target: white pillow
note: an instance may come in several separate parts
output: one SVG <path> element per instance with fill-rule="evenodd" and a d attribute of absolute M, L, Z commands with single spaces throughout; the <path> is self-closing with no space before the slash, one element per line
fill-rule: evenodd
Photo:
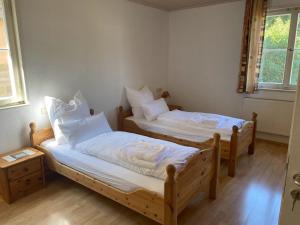
<path fill-rule="evenodd" d="M 161 113 L 169 112 L 169 108 L 167 104 L 163 98 L 156 100 L 146 104 L 143 104 L 142 108 L 145 116 L 148 121 L 152 121 L 157 119 L 159 115 L 163 114 Z"/>
<path fill-rule="evenodd" d="M 59 99 L 47 96 L 45 98 L 45 104 L 48 114 L 51 125 L 54 132 L 55 138 L 57 143 L 60 144 L 64 144 L 67 142 L 66 141 L 58 126 L 58 123 L 61 123 L 70 121 L 79 120 L 87 117 L 90 116 L 90 110 L 86 100 L 85 100 L 80 91 L 78 91 L 75 95 L 73 100 L 71 100 L 68 104 L 63 101 Z"/>
<path fill-rule="evenodd" d="M 135 118 L 144 118 L 143 110 L 141 106 L 146 103 L 150 102 L 154 100 L 154 97 L 152 93 L 148 87 L 146 86 L 140 90 L 137 90 L 129 88 L 126 87 L 126 91 L 127 97 L 129 103 L 132 108 L 132 111 Z"/>
<path fill-rule="evenodd" d="M 70 145 L 74 147 L 79 143 L 85 141 L 101 134 L 104 133 L 112 132 L 112 130 L 103 112 L 100 114 L 82 119 L 77 121 L 71 121 L 66 123 L 58 124 L 59 127 L 65 137 Z"/>

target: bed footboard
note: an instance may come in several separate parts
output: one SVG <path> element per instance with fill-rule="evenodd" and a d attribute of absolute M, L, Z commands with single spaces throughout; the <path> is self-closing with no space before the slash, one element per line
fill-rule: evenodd
<path fill-rule="evenodd" d="M 206 150 L 200 151 L 191 157 L 183 167 L 177 169 L 177 174 L 176 169 L 172 164 L 167 167 L 167 172 L 168 176 L 165 183 L 165 225 L 172 225 L 177 224 L 177 217 L 185 208 L 188 204 L 192 198 L 201 192 L 206 192 L 211 199 L 216 199 L 217 195 L 218 180 L 220 167 L 220 135 L 215 133 L 214 138 L 214 143 L 211 148 Z"/>
<path fill-rule="evenodd" d="M 65 165 L 55 160 L 51 155 L 52 154 L 47 154 L 46 157 L 51 166 L 50 169 L 57 173 L 74 181 L 94 191 L 135 211 L 161 224 L 165 223 L 164 222 L 164 197 L 154 192 L 149 191 L 141 188 L 130 192 L 124 192 L 105 183 L 92 177 Z M 39 150 L 45 152 L 49 152 L 41 147 L 37 146 Z"/>
<path fill-rule="evenodd" d="M 257 113 L 253 112 L 252 117 L 252 121 L 247 121 L 244 125 L 240 132 L 237 126 L 233 126 L 231 138 L 229 148 L 230 146 L 229 158 L 229 162 L 228 175 L 232 177 L 234 177 L 236 172 L 237 162 L 238 157 L 243 153 L 247 151 L 249 155 L 253 155 L 255 150 L 256 129 L 257 127 Z M 225 144 L 224 144 L 224 146 L 229 146 Z"/>

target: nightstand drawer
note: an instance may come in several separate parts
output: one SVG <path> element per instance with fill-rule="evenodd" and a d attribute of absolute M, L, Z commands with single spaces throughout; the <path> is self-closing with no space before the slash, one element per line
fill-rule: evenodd
<path fill-rule="evenodd" d="M 25 195 L 33 192 L 43 187 L 44 182 L 43 181 L 43 176 L 41 172 L 40 171 L 24 177 L 23 177 L 9 183 L 12 196 L 16 199 Z"/>
<path fill-rule="evenodd" d="M 11 181 L 18 178 L 22 177 L 37 171 L 41 170 L 41 162 L 40 158 L 36 158 L 14 166 L 10 167 L 7 172 L 8 174 L 8 179 Z"/>

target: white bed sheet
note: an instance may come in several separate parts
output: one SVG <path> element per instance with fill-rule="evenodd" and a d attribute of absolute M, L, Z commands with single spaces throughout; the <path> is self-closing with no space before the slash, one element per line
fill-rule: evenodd
<path fill-rule="evenodd" d="M 186 130 L 190 130 L 193 132 L 217 132 L 224 135 L 232 135 L 232 127 L 237 126 L 240 130 L 246 121 L 242 119 L 215 114 L 208 113 L 194 112 L 190 112 L 178 110 L 174 110 L 164 113 L 160 114 L 157 119 L 160 123 L 180 128 L 180 129 L 184 128 Z"/>
<path fill-rule="evenodd" d="M 126 119 L 134 121 L 139 127 L 145 130 L 170 136 L 195 142 L 204 142 L 208 140 L 214 136 L 212 135 L 216 132 L 208 129 L 185 129 L 184 127 L 178 128 L 179 127 L 163 124 L 157 120 L 152 121 L 148 121 L 144 118 L 138 119 L 140 118 L 135 118 L 133 117 L 134 116 L 126 118 Z M 230 141 L 231 139 L 231 135 L 221 134 L 221 139 L 226 141 Z"/>
<path fill-rule="evenodd" d="M 94 178 L 110 185 L 118 189 L 129 193 L 141 188 L 149 190 L 157 193 L 163 196 L 164 194 L 164 181 L 153 177 L 143 175 L 132 171 L 125 168 L 105 161 L 98 158 L 81 153 L 73 149 L 68 145 L 57 145 L 55 139 L 50 139 L 42 143 L 42 146 L 46 148 L 53 157 L 59 162 Z"/>
<path fill-rule="evenodd" d="M 81 143 L 78 143 L 74 149 L 78 152 L 95 157 L 120 166 L 141 174 L 147 176 L 152 176 L 159 179 L 164 180 L 167 178 L 166 167 L 171 164 L 178 168 L 185 165 L 187 159 L 199 151 L 199 149 L 180 145 L 170 142 L 158 139 L 156 139 L 132 133 L 116 131 L 117 132 L 109 132 L 98 135 Z M 148 146 L 159 146 L 162 150 L 157 156 L 159 155 L 158 159 L 144 159 L 155 152 Z M 139 149 L 139 153 L 135 152 L 128 153 L 128 146 L 138 146 L 139 142 L 148 143 Z M 152 166 L 148 167 L 150 163 Z"/>

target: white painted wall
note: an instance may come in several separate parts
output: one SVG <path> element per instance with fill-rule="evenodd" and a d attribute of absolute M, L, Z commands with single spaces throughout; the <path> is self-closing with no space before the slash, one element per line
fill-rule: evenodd
<path fill-rule="evenodd" d="M 248 96 L 236 93 L 238 78 L 241 48 L 242 32 L 245 1 L 239 1 L 224 4 L 172 12 L 170 16 L 169 69 L 168 83 L 174 102 L 183 105 L 186 109 L 196 111 L 213 112 L 250 119 L 253 111 L 259 112 L 259 123 L 258 130 L 263 133 L 271 133 L 276 135 L 275 140 L 288 141 L 288 138 L 291 122 L 293 107 L 294 93 L 274 92 L 260 92 L 259 94 Z M 271 8 L 276 8 L 285 5 L 296 5 L 299 0 L 274 0 L 271 4 Z"/>
<path fill-rule="evenodd" d="M 189 110 L 222 113 L 241 117 L 243 96 L 236 94 L 237 82 L 237 75 L 239 70 L 240 50 L 242 35 L 243 12 L 244 2 L 229 3 L 199 8 L 177 11 L 170 13 L 169 74 L 168 81 L 170 90 L 174 101 Z"/>
<path fill-rule="evenodd" d="M 270 6 L 271 8 L 275 8 L 288 7 L 286 6 L 291 7 L 295 6 L 299 7 L 300 5 L 300 1 L 298 0 L 270 0 Z"/>
<path fill-rule="evenodd" d="M 123 0 L 91 0 L 87 1 L 77 0 L 16 0 L 24 67 L 30 104 L 29 106 L 10 109 L 0 110 L 0 123 L 2 127 L 0 137 L 0 153 L 28 144 L 28 125 L 30 121 L 36 121 L 43 125 L 48 122 L 47 117 L 40 113 L 43 96 L 48 95 L 61 97 L 68 101 L 79 88 L 89 101 L 91 107 L 95 108 L 99 112 L 105 110 L 113 124 L 116 120 L 115 115 L 115 108 L 124 102 L 123 85 L 137 87 L 147 84 L 154 89 L 158 87 L 166 88 L 167 84 L 168 13 Z"/>

